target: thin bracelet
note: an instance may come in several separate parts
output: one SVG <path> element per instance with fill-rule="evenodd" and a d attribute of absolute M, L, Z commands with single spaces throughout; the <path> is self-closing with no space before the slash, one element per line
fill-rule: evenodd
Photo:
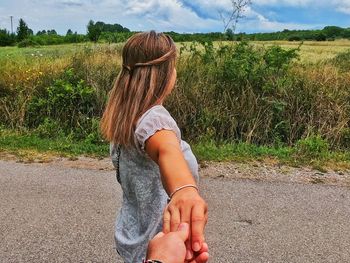
<path fill-rule="evenodd" d="M 170 202 L 170 201 L 174 195 L 176 193 L 181 190 L 185 188 L 191 187 L 194 188 L 199 192 L 199 190 L 197 186 L 192 184 L 186 184 L 188 185 L 184 185 L 175 189 L 171 194 L 168 199 L 168 202 Z"/>

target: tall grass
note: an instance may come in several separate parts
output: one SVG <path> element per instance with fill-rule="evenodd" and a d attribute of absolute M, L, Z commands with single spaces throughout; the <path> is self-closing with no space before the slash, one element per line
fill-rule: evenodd
<path fill-rule="evenodd" d="M 187 44 L 181 47 L 177 65 L 178 75 L 177 87 L 165 104 L 181 127 L 185 138 L 198 143 L 203 142 L 233 143 L 238 142 L 261 145 L 298 145 L 307 138 L 314 138 L 313 144 L 327 145 L 327 150 L 337 148 L 350 149 L 350 74 L 348 69 L 342 65 L 348 65 L 347 55 L 343 53 L 330 60 L 314 63 L 299 63 L 299 48 L 284 49 L 279 46 L 260 46 L 243 42 L 235 44 L 222 44 L 215 46 L 211 43 L 197 43 Z M 120 68 L 121 45 L 82 45 L 77 48 L 56 52 L 42 51 L 17 55 L 9 51 L 10 57 L 1 52 L 0 65 L 0 125 L 14 129 L 28 129 L 43 137 L 68 136 L 97 143 L 101 141 L 97 126 L 109 92 Z"/>
<path fill-rule="evenodd" d="M 299 140 L 314 135 L 320 135 L 333 146 L 349 147 L 350 93 L 350 79 L 348 73 L 343 73 L 337 67 L 327 63 L 304 66 L 298 63 L 298 49 L 285 50 L 277 46 L 263 48 L 254 47 L 246 42 L 231 46 L 223 46 L 216 49 L 210 44 L 206 44 L 203 50 L 194 45 L 184 52 L 191 54 L 180 57 L 178 65 L 179 74 L 178 87 L 168 102 L 169 108 L 184 129 L 185 135 L 193 140 L 238 141 L 268 145 L 280 143 L 290 145 L 294 144 Z"/>

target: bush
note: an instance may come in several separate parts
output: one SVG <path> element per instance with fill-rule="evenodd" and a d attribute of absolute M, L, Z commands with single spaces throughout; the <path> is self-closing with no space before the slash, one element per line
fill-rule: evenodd
<path fill-rule="evenodd" d="M 300 156 L 304 156 L 311 159 L 321 159 L 326 157 L 329 153 L 329 149 L 330 147 L 327 141 L 323 139 L 320 135 L 313 135 L 303 139 L 299 140 L 296 144 L 296 153 L 300 158 Z"/>
<path fill-rule="evenodd" d="M 63 133 L 62 128 L 59 122 L 50 118 L 44 118 L 44 119 L 35 130 L 35 133 L 41 137 L 44 138 L 53 138 L 60 137 L 58 136 Z"/>
<path fill-rule="evenodd" d="M 280 95 L 284 93 L 285 86 L 291 81 L 287 74 L 293 59 L 298 58 L 297 49 L 287 50 L 274 46 L 263 49 L 258 49 L 246 42 L 242 42 L 236 45 L 222 46 L 216 49 L 209 43 L 203 43 L 201 48 L 193 44 L 182 48 L 182 53 L 178 65 L 179 78 L 178 87 L 167 104 L 183 128 L 184 135 L 193 140 L 201 140 L 203 137 L 218 141 L 242 141 L 250 143 L 273 143 L 276 137 L 281 137 L 283 141 L 287 142 L 289 122 L 283 123 L 287 102 L 282 99 Z"/>
<path fill-rule="evenodd" d="M 166 106 L 179 124 L 186 139 L 196 142 L 211 141 L 217 143 L 228 143 L 241 142 L 251 144 L 284 146 L 299 143 L 299 148 L 308 147 L 297 141 L 311 134 L 317 134 L 333 148 L 341 147 L 349 150 L 350 108 L 350 80 L 347 72 L 342 73 L 337 67 L 346 69 L 349 60 L 346 53 L 342 54 L 322 65 L 304 64 L 295 63 L 298 58 L 298 49 L 284 49 L 278 46 L 260 47 L 246 42 L 214 45 L 212 42 L 194 43 L 181 46 L 177 66 L 178 76 L 176 88 L 166 102 Z M 77 138 L 96 143 L 101 141 L 98 125 L 109 92 L 120 68 L 121 45 L 89 45 L 83 47 L 71 57 L 54 57 L 55 63 L 50 59 L 37 57 L 41 67 L 16 69 L 16 65 L 10 64 L 14 74 L 2 73 L 0 80 L 0 123 L 7 127 L 36 129 L 41 136 L 55 135 L 54 130 L 73 138 Z M 17 78 L 8 79 L 13 74 Z M 51 70 L 56 72 L 50 75 Z"/>
<path fill-rule="evenodd" d="M 19 48 L 30 47 L 34 47 L 40 45 L 37 42 L 30 39 L 26 39 L 22 41 L 17 44 L 17 45 Z"/>
<path fill-rule="evenodd" d="M 327 40 L 327 36 L 323 33 L 319 33 L 315 36 L 315 40 L 318 41 L 326 41 Z"/>
<path fill-rule="evenodd" d="M 0 46 L 7 46 L 14 45 L 16 41 L 16 36 L 14 34 L 10 34 L 6 29 L 0 29 Z"/>
<path fill-rule="evenodd" d="M 28 126 L 33 127 L 41 127 L 49 132 L 52 126 L 58 124 L 67 134 L 73 130 L 89 130 L 90 121 L 88 121 L 96 115 L 96 95 L 95 90 L 85 84 L 84 80 L 76 79 L 73 70 L 71 69 L 65 71 L 65 72 L 61 79 L 55 80 L 53 85 L 46 88 L 43 93 L 34 95 L 28 107 L 28 112 L 26 121 Z M 82 132 L 86 135 L 89 132 Z M 53 122 L 50 120 L 56 120 Z"/>
<path fill-rule="evenodd" d="M 299 36 L 290 36 L 288 39 L 288 41 L 300 41 L 303 39 Z"/>

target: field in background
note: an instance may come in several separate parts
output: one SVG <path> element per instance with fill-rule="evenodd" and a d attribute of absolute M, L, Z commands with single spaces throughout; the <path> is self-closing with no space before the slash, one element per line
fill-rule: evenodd
<path fill-rule="evenodd" d="M 329 41 L 325 42 L 313 41 L 296 42 L 286 41 L 254 41 L 250 42 L 258 46 L 265 46 L 278 45 L 284 48 L 298 48 L 300 45 L 300 53 L 301 61 L 306 62 L 311 62 L 311 63 L 333 58 L 339 53 L 350 49 L 350 40 L 337 40 L 335 41 Z M 79 44 L 72 44 L 58 45 L 34 47 L 28 48 L 6 47 L 0 47 L 0 61 L 8 59 L 14 59 L 22 61 L 25 58 L 37 58 L 41 56 L 46 57 L 53 58 L 51 59 L 69 57 L 85 47 L 91 47 L 96 45 L 90 43 L 86 44 Z M 123 44 L 96 44 L 101 47 L 105 46 L 116 47 L 120 48 Z M 187 45 L 191 44 L 188 42 L 183 43 L 176 43 L 179 49 L 183 44 Z M 225 44 L 229 44 L 232 42 L 222 42 Z M 215 46 L 220 45 L 216 41 Z M 31 60 L 34 63 L 39 61 Z M 31 62 L 25 61 L 29 63 Z"/>
<path fill-rule="evenodd" d="M 291 163 L 320 163 L 329 161 L 350 162 L 350 71 L 347 52 L 350 48 L 350 41 L 341 40 L 328 42 L 304 42 L 300 47 L 299 60 L 293 51 L 287 51 L 299 47 L 299 42 L 278 41 L 270 42 L 251 42 L 247 45 L 228 42 L 221 43 L 215 42 L 213 46 L 188 43 L 178 43 L 178 49 L 183 51 L 178 62 L 178 88 L 166 104 L 183 129 L 185 138 L 193 143 L 197 155 L 204 160 L 221 160 L 259 158 L 275 158 Z M 108 151 L 99 134 L 98 125 L 107 95 L 120 68 L 121 44 L 93 44 L 89 43 L 27 48 L 8 47 L 0 48 L 0 149 L 13 152 L 17 149 L 59 152 L 72 155 L 84 153 L 101 156 Z M 277 44 L 284 49 L 274 48 Z"/>
<path fill-rule="evenodd" d="M 301 61 L 305 63 L 312 63 L 319 62 L 323 60 L 330 59 L 334 58 L 337 54 L 345 51 L 350 49 L 350 40 L 337 40 L 335 41 L 329 41 L 325 42 L 315 41 L 293 42 L 287 41 L 270 41 L 254 42 L 255 44 L 260 45 L 265 45 L 269 46 L 274 45 L 279 45 L 285 48 L 297 48 L 300 44 L 300 51 Z"/>

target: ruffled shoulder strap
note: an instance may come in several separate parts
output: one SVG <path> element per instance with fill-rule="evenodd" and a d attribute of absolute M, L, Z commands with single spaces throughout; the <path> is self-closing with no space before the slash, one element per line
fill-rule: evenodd
<path fill-rule="evenodd" d="M 158 131 L 163 130 L 169 130 L 174 131 L 180 143 L 181 141 L 181 133 L 175 121 L 167 110 L 161 105 L 156 105 L 144 113 L 141 117 L 137 123 L 135 131 L 135 136 L 138 143 L 141 149 L 144 150 L 145 142 L 153 135 Z"/>

